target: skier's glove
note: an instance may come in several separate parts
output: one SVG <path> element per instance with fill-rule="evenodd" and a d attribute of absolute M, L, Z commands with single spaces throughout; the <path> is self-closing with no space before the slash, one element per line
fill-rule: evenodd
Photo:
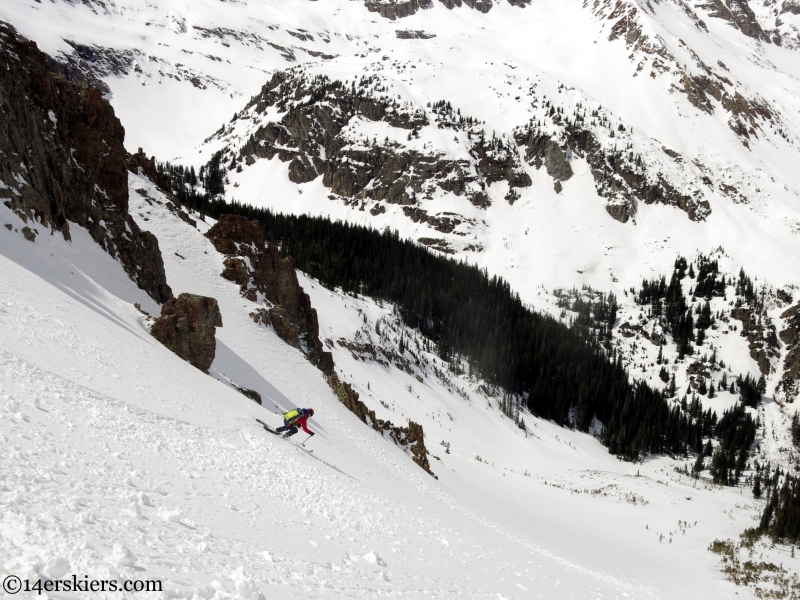
<path fill-rule="evenodd" d="M 310 435 L 310 436 L 314 436 L 315 434 L 313 431 Z"/>

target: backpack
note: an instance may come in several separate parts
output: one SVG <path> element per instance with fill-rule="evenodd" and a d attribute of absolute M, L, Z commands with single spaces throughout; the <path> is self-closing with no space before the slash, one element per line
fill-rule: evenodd
<path fill-rule="evenodd" d="M 305 410 L 301 408 L 297 408 L 284 414 L 283 417 L 287 425 L 293 425 L 298 421 L 306 416 Z"/>

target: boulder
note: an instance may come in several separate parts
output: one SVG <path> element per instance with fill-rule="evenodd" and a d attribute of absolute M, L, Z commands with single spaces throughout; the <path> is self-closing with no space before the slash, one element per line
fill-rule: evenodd
<path fill-rule="evenodd" d="M 165 346 L 200 370 L 207 372 L 214 360 L 216 344 L 215 334 L 216 328 L 223 325 L 217 301 L 213 298 L 185 293 L 163 304 L 161 317 L 156 320 L 151 329 L 151 334 Z"/>

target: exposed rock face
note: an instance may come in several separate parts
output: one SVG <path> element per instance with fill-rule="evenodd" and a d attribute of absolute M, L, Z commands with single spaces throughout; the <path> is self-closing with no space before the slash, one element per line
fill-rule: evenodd
<path fill-rule="evenodd" d="M 172 193 L 171 184 L 171 180 L 169 174 L 157 171 L 155 157 L 147 157 L 142 148 L 139 148 L 137 153 L 127 155 L 126 160 L 126 167 L 132 172 L 147 177 L 162 191 L 169 195 Z"/>
<path fill-rule="evenodd" d="M 800 0 L 785 0 L 782 6 L 781 10 L 781 14 L 789 14 L 800 15 Z"/>
<path fill-rule="evenodd" d="M 28 222 L 38 222 L 70 239 L 70 221 L 86 228 L 94 240 L 121 263 L 131 278 L 157 302 L 162 303 L 172 298 L 157 240 L 151 233 L 141 231 L 128 212 L 128 188 L 123 128 L 111 107 L 98 90 L 77 85 L 65 79 L 49 67 L 54 63 L 31 42 L 19 36 L 11 26 L 0 22 L 0 107 L 0 182 L 0 200 Z"/>
<path fill-rule="evenodd" d="M 421 8 L 426 8 L 432 5 L 431 0 L 366 0 L 365 5 L 369 11 L 378 13 L 383 17 L 393 20 L 415 14 Z"/>
<path fill-rule="evenodd" d="M 633 202 L 623 202 L 621 203 L 610 203 L 605 206 L 605 208 L 609 215 L 616 220 L 624 224 L 628 222 L 631 218 L 635 217 L 636 211 L 636 204 Z"/>
<path fill-rule="evenodd" d="M 418 10 L 432 7 L 434 0 L 365 0 L 365 4 L 369 11 L 378 13 L 383 17 L 393 20 L 415 14 Z M 477 10 L 482 13 L 488 13 L 494 5 L 494 0 L 437 0 L 450 10 L 464 6 Z M 530 4 L 531 0 L 507 0 L 510 5 L 524 7 Z"/>
<path fill-rule="evenodd" d="M 543 135 L 538 135 L 525 140 L 524 143 L 526 149 L 525 158 L 529 163 L 534 165 L 538 169 L 544 165 L 548 174 L 557 181 L 565 181 L 569 179 L 573 176 L 573 171 L 565 153 L 559 145 L 548 137 Z"/>
<path fill-rule="evenodd" d="M 399 39 L 431 39 L 437 36 L 436 35 L 422 30 L 396 30 L 396 37 Z"/>
<path fill-rule="evenodd" d="M 494 4 L 493 0 L 438 0 L 449 9 L 453 9 L 464 5 L 476 10 L 484 14 L 489 12 Z M 508 3 L 514 6 L 524 7 L 530 4 L 531 0 L 508 0 Z"/>
<path fill-rule="evenodd" d="M 408 448 L 412 455 L 412 460 L 432 476 L 438 479 L 431 471 L 428 459 L 428 452 L 424 443 L 424 434 L 422 426 L 411 420 L 406 428 L 395 426 L 389 421 L 376 418 L 375 412 L 369 409 L 359 398 L 359 394 L 348 383 L 340 381 L 335 373 L 328 378 L 328 383 L 341 402 L 363 422 L 383 434 L 388 433 L 392 440 L 400 446 Z"/>
<path fill-rule="evenodd" d="M 712 70 L 706 67 L 707 75 L 691 76 L 685 73 L 682 78 L 682 90 L 691 104 L 700 110 L 709 114 L 713 114 L 714 106 L 710 98 L 720 102 L 723 108 L 731 115 L 728 121 L 729 126 L 739 137 L 745 147 L 749 147 L 749 140 L 751 136 L 755 136 L 759 127 L 759 120 L 770 121 L 774 118 L 769 107 L 752 99 L 748 100 L 736 91 L 731 95 L 726 90 L 725 85 L 731 86 L 731 82 L 725 78 L 715 74 Z"/>
<path fill-rule="evenodd" d="M 758 364 L 760 371 L 763 375 L 768 375 L 771 369 L 770 358 L 777 356 L 777 351 L 767 342 L 771 338 L 775 344 L 774 326 L 770 327 L 772 335 L 765 338 L 765 332 L 769 334 L 762 319 L 758 318 L 751 309 L 743 307 L 735 308 L 731 311 L 731 316 L 735 319 L 740 321 L 749 343 L 749 348 L 751 357 Z"/>
<path fill-rule="evenodd" d="M 752 38 L 765 41 L 769 41 L 769 37 L 764 31 L 760 25 L 753 11 L 750 7 L 747 0 L 707 0 L 702 4 L 697 7 L 708 11 L 711 17 L 723 19 L 739 30 L 745 35 Z"/>
<path fill-rule="evenodd" d="M 419 208 L 403 207 L 403 213 L 414 222 L 422 222 L 426 223 L 433 228 L 438 231 L 445 234 L 452 233 L 458 225 L 462 224 L 462 219 L 457 218 L 458 215 L 451 213 L 442 213 L 450 216 L 429 216 L 427 211 Z"/>
<path fill-rule="evenodd" d="M 245 396 L 252 400 L 260 405 L 262 404 L 262 399 L 261 395 L 257 391 L 250 389 L 238 386 L 236 386 L 236 389 Z"/>
<path fill-rule="evenodd" d="M 525 159 L 538 168 L 544 165 L 549 173 L 557 182 L 565 180 L 572 176 L 572 170 L 561 147 L 567 148 L 586 160 L 590 167 L 598 194 L 608 200 L 607 212 L 614 218 L 624 223 L 635 216 L 637 202 L 642 201 L 646 204 L 659 203 L 677 207 L 686 212 L 692 221 L 703 221 L 711 210 L 708 202 L 702 198 L 681 194 L 662 177 L 655 179 L 622 154 L 605 151 L 593 133 L 575 123 L 564 127 L 566 141 L 562 147 L 532 124 L 516 131 L 515 138 L 518 144 L 525 148 Z"/>
<path fill-rule="evenodd" d="M 349 139 L 341 132 L 354 120 L 384 121 L 393 127 L 407 131 L 409 139 L 421 128 L 430 124 L 425 110 L 381 96 L 378 91 L 383 83 L 375 76 L 348 83 L 321 77 L 310 79 L 300 70 L 277 72 L 244 110 L 254 109 L 257 116 L 275 106 L 283 115 L 279 122 L 261 123 L 252 136 L 238 151 L 238 160 L 251 165 L 255 158 L 277 158 L 289 163 L 289 179 L 296 183 L 306 183 L 322 175 L 322 183 L 335 194 L 347 198 L 382 200 L 388 203 L 412 206 L 418 204 L 417 195 L 428 196 L 436 187 L 459 196 L 464 194 L 475 206 L 487 206 L 486 185 L 503 180 L 508 181 L 510 187 L 530 187 L 531 181 L 524 169 L 513 142 L 499 138 L 488 139 L 475 120 L 466 120 L 454 112 L 451 106 L 434 104 L 432 111 L 438 127 L 468 131 L 470 160 L 448 158 L 441 152 L 416 150 L 395 142 L 366 139 Z"/>
<path fill-rule="evenodd" d="M 256 310 L 250 315 L 256 322 L 273 326 L 277 334 L 289 344 L 304 351 L 312 362 L 327 375 L 333 372 L 333 361 L 330 353 L 324 351 L 318 336 L 319 328 L 316 311 L 311 307 L 310 299 L 299 284 L 293 259 L 289 257 L 281 257 L 276 246 L 266 246 L 261 228 L 257 221 L 249 221 L 243 217 L 231 215 L 222 215 L 219 220 L 206 234 L 219 252 L 225 255 L 223 277 L 240 285 L 242 295 L 251 301 L 266 300 L 275 306 Z"/>
<path fill-rule="evenodd" d="M 170 350 L 202 371 L 207 372 L 214 360 L 216 344 L 215 334 L 216 328 L 223 325 L 217 301 L 213 298 L 184 293 L 163 304 L 161 317 L 156 320 L 151 329 L 151 334 Z"/>
<path fill-rule="evenodd" d="M 800 392 L 800 303 L 782 313 L 781 318 L 786 319 L 787 328 L 780 332 L 780 339 L 787 347 L 783 368 L 784 372 L 781 380 L 778 386 L 778 390 L 789 402 L 793 402 Z"/>

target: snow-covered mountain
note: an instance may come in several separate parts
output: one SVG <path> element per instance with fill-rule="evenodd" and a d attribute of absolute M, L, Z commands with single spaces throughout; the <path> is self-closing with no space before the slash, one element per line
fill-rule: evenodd
<path fill-rule="evenodd" d="M 725 541 L 758 524 L 765 505 L 749 487 L 765 462 L 786 472 L 799 463 L 791 421 L 800 384 L 800 179 L 796 167 L 800 129 L 800 5 L 794 0 L 334 0 L 232 1 L 10 0 L 0 5 L 0 21 L 8 22 L 52 58 L 19 71 L 27 96 L 12 93 L 15 60 L 28 60 L 5 27 L 0 148 L 0 346 L 2 421 L 0 556 L 4 576 L 57 579 L 76 572 L 98 578 L 160 578 L 164 597 L 532 597 L 704 598 L 798 588 L 793 546 Z M 503 389 L 438 356 L 427 339 L 404 323 L 400 306 L 326 287 L 294 267 L 239 221 L 224 224 L 180 208 L 174 196 L 187 191 L 284 213 L 317 215 L 398 233 L 438 254 L 464 260 L 506 280 L 528 307 L 590 327 L 610 358 L 663 394 L 670 409 L 697 419 L 722 417 L 763 376 L 764 400 L 742 409 L 758 422 L 754 442 L 731 487 L 712 485 L 704 458 L 649 456 L 644 463 L 619 462 L 596 438 L 536 417 L 525 406 L 528 396 Z M 196 369 L 152 338 L 153 324 L 184 292 L 215 299 L 223 325 L 202 349 L 211 362 Z M 280 424 L 279 414 L 295 406 L 315 406 L 313 454 L 262 431 L 254 418 Z M 175 177 L 175 165 L 196 169 L 198 182 Z M 169 162 L 168 176 L 138 148 Z"/>
<path fill-rule="evenodd" d="M 0 16 L 92 81 L 102 80 L 127 130 L 127 145 L 198 167 L 224 147 L 226 162 L 242 161 L 243 172 L 230 174 L 226 197 L 287 211 L 323 214 L 381 228 L 388 225 L 408 236 L 479 264 L 509 280 L 532 303 L 539 289 L 579 285 L 619 291 L 646 276 L 667 272 L 676 256 L 722 248 L 748 270 L 778 288 L 796 285 L 799 184 L 794 167 L 798 121 L 796 6 L 790 2 L 577 2 L 367 2 L 195 3 L 167 2 L 39 3 L 17 0 L 2 7 Z"/>

